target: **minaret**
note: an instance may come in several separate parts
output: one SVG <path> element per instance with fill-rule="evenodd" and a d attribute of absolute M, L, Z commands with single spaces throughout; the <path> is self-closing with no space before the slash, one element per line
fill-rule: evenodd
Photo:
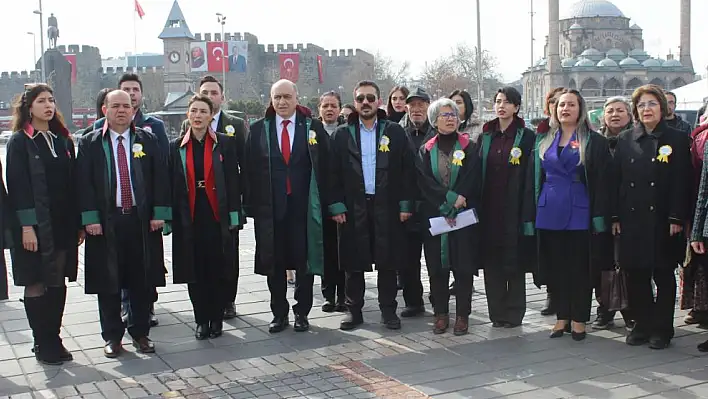
<path fill-rule="evenodd" d="M 691 41 L 691 0 L 680 0 L 680 55 L 679 60 L 684 67 L 690 67 L 693 71 L 693 66 L 690 53 Z"/>
<path fill-rule="evenodd" d="M 159 38 L 163 40 L 164 45 L 165 67 L 165 83 L 168 93 L 184 93 L 191 90 L 191 82 L 189 75 L 191 71 L 190 60 L 190 45 L 194 37 L 189 28 L 177 0 L 175 0 L 171 9 L 164 28 Z"/>
<path fill-rule="evenodd" d="M 547 56 L 547 68 L 549 72 L 549 89 L 555 88 L 563 85 L 561 61 L 559 51 L 559 0 L 549 0 L 549 36 Z"/>

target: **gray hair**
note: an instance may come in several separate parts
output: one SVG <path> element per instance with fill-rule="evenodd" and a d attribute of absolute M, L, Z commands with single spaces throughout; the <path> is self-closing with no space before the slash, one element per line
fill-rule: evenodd
<path fill-rule="evenodd" d="M 459 120 L 459 110 L 456 103 L 452 100 L 447 98 L 440 98 L 429 105 L 427 112 L 427 116 L 429 122 L 433 128 L 437 128 L 437 119 L 440 113 L 442 108 L 449 107 L 454 111 L 456 120 Z"/>
<path fill-rule="evenodd" d="M 622 103 L 624 104 L 626 108 L 628 113 L 631 113 L 631 105 L 629 101 L 625 98 L 622 96 L 614 96 L 609 98 L 605 101 L 605 102 L 603 106 L 603 110 L 609 106 L 610 105 L 617 103 Z"/>

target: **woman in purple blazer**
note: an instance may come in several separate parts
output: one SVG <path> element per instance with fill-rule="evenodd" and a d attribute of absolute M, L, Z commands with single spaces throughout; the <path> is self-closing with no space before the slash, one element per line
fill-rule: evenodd
<path fill-rule="evenodd" d="M 612 160 L 607 141 L 604 137 L 590 129 L 586 119 L 587 111 L 584 99 L 576 90 L 564 89 L 559 95 L 556 108 L 551 117 L 551 128 L 547 133 L 537 135 L 532 165 L 529 169 L 525 207 L 526 233 L 538 235 L 539 241 L 539 268 L 536 277 L 536 284 L 547 284 L 554 297 L 557 322 L 552 331 L 551 338 L 561 337 L 569 328 L 574 341 L 585 339 L 585 323 L 590 320 L 592 286 L 590 276 L 591 260 L 602 259 L 611 262 L 611 245 L 596 246 L 598 236 L 609 236 L 609 222 L 611 167 Z"/>

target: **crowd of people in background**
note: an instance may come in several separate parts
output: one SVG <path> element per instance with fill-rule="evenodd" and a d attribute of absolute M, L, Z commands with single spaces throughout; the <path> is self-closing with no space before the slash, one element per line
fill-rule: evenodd
<path fill-rule="evenodd" d="M 599 305 L 593 329 L 613 328 L 616 310 L 621 312 L 629 345 L 665 349 L 673 338 L 677 292 L 676 269 L 680 267 L 681 309 L 691 309 L 684 322 L 708 327 L 708 279 L 705 245 L 708 235 L 708 164 L 704 163 L 708 125 L 704 117 L 696 129 L 675 114 L 676 96 L 652 84 L 638 87 L 629 99 L 614 96 L 605 101 L 602 127 L 591 125 L 584 97 L 575 89 L 555 88 L 547 94 L 544 110 L 548 118 L 531 127 L 520 117 L 521 95 L 514 87 L 500 87 L 493 97 L 495 118 L 480 122 L 470 94 L 462 88 L 434 101 L 424 89 L 395 86 L 384 96 L 375 81 L 361 81 L 352 89 L 353 104 L 343 104 L 339 91 L 322 94 L 316 114 L 299 104 L 297 86 L 286 79 L 273 83 L 265 116 L 250 124 L 224 109 L 223 84 L 211 76 L 204 77 L 190 103 L 178 137 L 169 141 L 162 121 L 141 112 L 143 85 L 137 75 L 125 74 L 115 89 L 102 89 L 96 101 L 100 118 L 74 140 L 56 107 L 52 88 L 45 84 L 28 85 L 13 105 L 13 134 L 7 145 L 6 184 L 0 180 L 0 244 L 11 252 L 14 284 L 24 287 L 23 303 L 33 333 L 35 358 L 49 365 L 73 360 L 60 336 L 68 282 L 78 279 L 78 247 L 84 243 L 85 292 L 97 295 L 105 357 L 120 357 L 126 330 L 139 353 L 156 351 L 148 332 L 159 323 L 154 310 L 158 288 L 167 284 L 163 236 L 172 240 L 172 283 L 187 285 L 194 312 L 196 340 L 216 339 L 222 335 L 225 321 L 238 315 L 239 231 L 253 222 L 256 245 L 254 271 L 267 279 L 272 315 L 269 332 L 276 335 L 290 326 L 291 309 L 295 332 L 309 331 L 315 276 L 321 276 L 322 312 L 342 312 L 341 330 L 353 330 L 363 324 L 367 272 L 376 271 L 376 297 L 384 327 L 399 330 L 403 319 L 426 315 L 421 267 L 427 268 L 435 334 L 468 332 L 475 278 L 481 270 L 492 328 L 520 328 L 527 312 L 526 275 L 531 273 L 537 286 L 547 288 L 545 315 L 557 315 L 549 337 L 584 340 L 590 323 L 593 291 Z M 626 289 L 626 305 L 608 304 L 608 271 L 621 276 Z M 429 230 L 431 218 L 443 218 L 449 228 L 435 235 Z M 287 301 L 287 285 L 294 285 L 294 306 Z M 474 215 L 474 221 L 457 225 L 462 215 Z M 400 312 L 397 297 L 401 289 L 404 303 Z M 708 351 L 708 340 L 697 347 Z M 449 300 L 454 295 L 454 318 Z"/>

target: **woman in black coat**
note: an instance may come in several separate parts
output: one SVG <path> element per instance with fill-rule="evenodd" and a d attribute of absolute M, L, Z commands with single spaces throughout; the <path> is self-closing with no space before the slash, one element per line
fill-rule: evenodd
<path fill-rule="evenodd" d="M 478 209 L 482 177 L 482 166 L 478 148 L 470 141 L 469 136 L 457 132 L 459 124 L 459 110 L 451 99 L 439 99 L 431 104 L 428 109 L 428 118 L 437 134 L 421 148 L 422 165 L 419 175 L 419 185 L 424 200 L 420 211 L 424 220 L 435 217 L 445 217 L 453 226 L 458 213 L 468 209 Z M 473 225 L 434 237 L 426 231 L 424 241 L 425 255 L 431 287 L 431 294 L 435 299 L 433 304 L 435 316 L 433 331 L 436 335 L 443 333 L 449 328 L 449 301 L 450 293 L 448 287 L 450 271 L 454 274 L 456 285 L 456 319 L 454 327 L 454 335 L 462 335 L 468 332 L 468 319 L 471 312 L 471 302 L 473 275 L 477 275 L 478 265 L 479 238 L 478 225 Z"/>
<path fill-rule="evenodd" d="M 645 85 L 635 90 L 632 99 L 635 127 L 621 133 L 615 149 L 615 171 L 616 181 L 612 231 L 620 236 L 619 266 L 626 272 L 629 304 L 635 318 L 636 326 L 626 339 L 627 344 L 635 346 L 647 343 L 654 349 L 662 349 L 667 347 L 674 335 L 673 323 L 676 294 L 675 268 L 685 258 L 686 240 L 683 228 L 689 222 L 691 206 L 690 199 L 692 176 L 689 136 L 668 126 L 665 120 L 668 110 L 667 100 L 662 89 L 654 85 Z M 652 279 L 656 285 L 656 299 L 652 287 Z"/>
<path fill-rule="evenodd" d="M 187 113 L 191 127 L 183 135 L 170 143 L 170 179 L 172 184 L 173 280 L 175 284 L 187 283 L 190 299 L 193 306 L 196 324 L 195 338 L 199 340 L 220 337 L 223 331 L 223 305 L 226 301 L 227 282 L 234 279 L 238 270 L 238 227 L 243 224 L 241 209 L 238 163 L 235 139 L 224 134 L 212 132 L 209 126 L 215 107 L 208 97 L 197 94 L 189 102 Z"/>
<path fill-rule="evenodd" d="M 14 215 L 12 226 L 12 239 L 15 244 L 11 252 L 13 273 L 15 285 L 24 286 L 24 303 L 28 321 L 33 332 L 35 357 L 42 363 L 55 365 L 74 359 L 63 345 L 59 334 L 66 300 L 65 278 L 76 282 L 78 262 L 78 247 L 86 236 L 80 225 L 74 180 L 75 153 L 73 141 L 56 106 L 52 89 L 45 84 L 29 85 L 13 106 L 12 135 L 7 145 L 7 182 L 9 205 Z"/>

